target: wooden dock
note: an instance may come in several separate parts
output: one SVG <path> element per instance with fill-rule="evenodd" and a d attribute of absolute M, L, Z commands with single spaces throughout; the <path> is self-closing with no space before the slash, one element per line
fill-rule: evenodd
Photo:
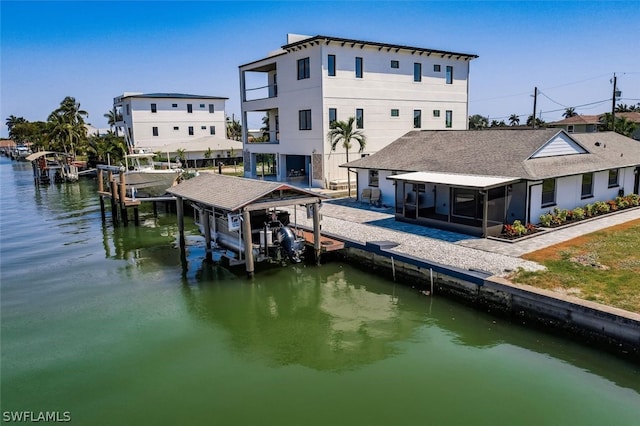
<path fill-rule="evenodd" d="M 343 249 L 345 245 L 344 242 L 322 235 L 320 235 L 320 248 L 321 252 L 330 252 Z M 315 240 L 313 231 L 302 229 L 297 229 L 295 232 L 298 237 L 304 238 L 306 244 L 312 247 L 315 245 Z"/>

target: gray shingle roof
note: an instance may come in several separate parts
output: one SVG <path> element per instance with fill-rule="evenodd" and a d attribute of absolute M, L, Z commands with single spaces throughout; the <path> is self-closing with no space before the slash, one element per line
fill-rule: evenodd
<path fill-rule="evenodd" d="M 236 211 L 258 200 L 264 201 L 265 198 L 272 200 L 283 200 L 282 205 L 295 204 L 295 197 L 309 198 L 307 197 L 326 198 L 309 191 L 278 182 L 264 181 L 205 172 L 168 189 L 168 193 L 196 202 L 231 211 Z M 280 191 L 283 191 L 282 197 Z"/>
<path fill-rule="evenodd" d="M 590 153 L 531 159 L 532 154 L 563 130 L 553 129 L 506 130 L 460 131 L 411 131 L 373 155 L 342 165 L 344 167 L 402 171 L 406 172 L 419 171 L 514 177 L 532 180 L 583 173 L 621 167 L 640 165 L 640 143 L 624 136 L 610 132 L 575 134 L 568 135 Z M 600 146 L 595 145 L 596 140 L 600 142 Z"/>

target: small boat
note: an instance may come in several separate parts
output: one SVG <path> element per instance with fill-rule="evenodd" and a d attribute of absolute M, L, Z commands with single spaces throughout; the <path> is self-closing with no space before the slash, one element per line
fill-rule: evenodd
<path fill-rule="evenodd" d="M 79 172 L 78 165 L 72 161 L 72 157 L 68 154 L 50 151 L 41 151 L 28 155 L 24 160 L 32 162 L 34 175 L 34 179 L 37 183 L 46 184 L 53 182 L 57 183 L 68 182 L 74 182 L 78 180 Z"/>
<path fill-rule="evenodd" d="M 20 145 L 16 147 L 15 152 L 15 159 L 19 161 L 27 161 L 27 157 L 32 153 L 31 149 L 25 146 Z"/>
<path fill-rule="evenodd" d="M 177 184 L 182 176 L 183 170 L 176 165 L 164 164 L 158 169 L 153 159 L 156 155 L 152 153 L 133 153 L 125 156 L 126 169 L 124 174 L 127 190 L 133 197 L 154 197 L 163 195 L 167 189 Z"/>

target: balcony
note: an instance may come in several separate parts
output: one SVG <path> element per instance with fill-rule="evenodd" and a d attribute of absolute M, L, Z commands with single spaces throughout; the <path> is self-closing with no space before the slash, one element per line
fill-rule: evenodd
<path fill-rule="evenodd" d="M 279 132 L 274 131 L 264 132 L 261 136 L 249 136 L 247 144 L 253 144 L 257 145 L 259 144 L 268 145 L 279 144 Z"/>

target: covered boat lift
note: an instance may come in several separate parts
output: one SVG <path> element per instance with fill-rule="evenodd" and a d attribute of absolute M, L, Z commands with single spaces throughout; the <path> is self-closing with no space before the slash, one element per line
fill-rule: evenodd
<path fill-rule="evenodd" d="M 267 246 L 267 229 L 262 234 L 262 226 L 252 228 L 251 220 L 252 214 L 269 211 L 280 207 L 305 206 L 313 218 L 313 245 L 316 262 L 319 262 L 321 249 L 320 220 L 319 210 L 322 199 L 327 197 L 306 190 L 278 182 L 271 182 L 211 173 L 203 173 L 167 190 L 167 192 L 176 197 L 176 201 L 181 249 L 184 249 L 184 208 L 183 203 L 185 199 L 198 206 L 206 213 L 206 220 L 201 221 L 208 254 L 211 248 L 211 222 L 208 215 L 213 215 L 213 227 L 216 227 L 216 215 L 226 215 L 224 223 L 227 230 L 234 230 L 240 241 L 235 247 L 238 254 L 238 260 L 235 264 L 244 263 L 249 277 L 254 275 L 254 245 L 251 232 L 260 230 L 261 245 Z"/>

